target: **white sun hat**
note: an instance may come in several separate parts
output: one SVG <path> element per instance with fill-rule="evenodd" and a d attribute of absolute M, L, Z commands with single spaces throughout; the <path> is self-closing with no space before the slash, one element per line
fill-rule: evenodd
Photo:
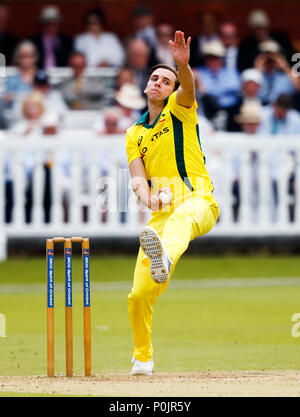
<path fill-rule="evenodd" d="M 253 28 L 257 28 L 268 27 L 270 23 L 269 18 L 265 11 L 264 11 L 260 9 L 255 9 L 257 10 L 253 10 L 249 15 L 248 19 L 248 23 L 249 27 Z"/>
<path fill-rule="evenodd" d="M 263 79 L 263 77 L 260 71 L 256 70 L 258 69 L 250 68 L 252 69 L 247 69 L 243 71 L 241 75 L 241 79 L 242 83 L 246 83 L 247 82 L 252 81 L 259 85 L 262 85 Z"/>
<path fill-rule="evenodd" d="M 118 103 L 127 108 L 129 108 L 135 110 L 139 110 L 143 109 L 146 105 L 146 101 L 142 96 L 140 90 L 136 85 L 128 83 L 125 83 L 116 94 L 115 97 Z"/>
<path fill-rule="evenodd" d="M 235 117 L 235 121 L 238 123 L 259 123 L 261 120 L 261 115 L 262 107 L 260 103 L 256 101 L 249 101 L 251 102 L 247 102 L 241 106 L 240 112 L 241 113 L 236 116 Z"/>
<path fill-rule="evenodd" d="M 224 57 L 225 55 L 225 48 L 221 42 L 217 40 L 213 40 L 213 41 L 208 42 L 204 45 L 203 50 L 204 55 L 211 55 L 219 57 Z"/>
<path fill-rule="evenodd" d="M 271 39 L 264 41 L 259 44 L 259 50 L 264 53 L 279 53 L 280 51 L 280 44 L 275 41 Z"/>
<path fill-rule="evenodd" d="M 42 23 L 62 22 L 62 17 L 59 10 L 56 6 L 47 6 L 42 9 L 39 17 L 39 21 Z"/>

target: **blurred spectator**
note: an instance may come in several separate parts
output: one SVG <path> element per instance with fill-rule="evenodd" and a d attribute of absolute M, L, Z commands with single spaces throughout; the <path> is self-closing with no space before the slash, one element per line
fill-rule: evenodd
<path fill-rule="evenodd" d="M 191 53 L 190 66 L 195 67 L 201 66 L 204 64 L 204 60 L 203 49 L 206 44 L 219 39 L 216 16 L 211 12 L 204 12 L 197 18 L 199 30 L 200 34 L 196 37 L 192 38 L 191 45 Z"/>
<path fill-rule="evenodd" d="M 118 90 L 125 84 L 129 83 L 130 84 L 134 84 L 135 80 L 134 74 L 133 70 L 127 67 L 124 67 L 120 69 L 116 78 L 115 89 Z"/>
<path fill-rule="evenodd" d="M 242 98 L 243 102 L 254 101 L 260 102 L 261 101 L 259 95 L 260 89 L 263 82 L 263 78 L 261 72 L 253 68 L 254 69 L 248 69 L 244 71 L 241 75 L 242 87 Z"/>
<path fill-rule="evenodd" d="M 97 134 L 108 134 L 115 133 L 112 129 L 116 129 L 116 133 L 121 133 L 125 133 L 128 128 L 140 118 L 140 110 L 144 109 L 146 105 L 146 100 L 142 96 L 139 88 L 135 84 L 126 83 L 116 93 L 115 98 L 117 103 L 116 107 L 112 107 L 105 110 L 103 116 L 95 124 L 94 129 Z M 113 124 L 117 115 L 117 125 Z"/>
<path fill-rule="evenodd" d="M 238 102 L 232 116 L 229 121 L 228 130 L 231 131 L 240 131 L 242 127 L 241 124 L 236 122 L 236 116 L 240 111 L 243 104 L 250 102 L 255 102 L 261 105 L 261 99 L 259 95 L 260 90 L 263 80 L 261 72 L 253 68 L 254 69 L 248 69 L 243 72 L 240 77 L 242 85 L 239 97 Z"/>
<path fill-rule="evenodd" d="M 135 30 L 135 34 L 134 36 L 143 40 L 148 44 L 150 48 L 155 48 L 157 43 L 156 32 L 154 25 L 154 16 L 152 11 L 148 6 L 139 5 L 133 9 L 132 15 L 133 19 L 133 23 Z"/>
<path fill-rule="evenodd" d="M 286 34 L 279 32 L 270 31 L 270 20 L 267 14 L 262 10 L 258 9 L 251 12 L 248 18 L 248 26 L 251 31 L 251 35 L 242 41 L 240 45 L 238 60 L 238 69 L 241 71 L 254 66 L 255 59 L 260 52 L 259 47 L 260 43 L 271 39 L 275 40 L 280 46 L 283 54 L 289 63 L 294 51 L 290 42 Z"/>
<path fill-rule="evenodd" d="M 262 123 L 260 129 L 260 133 L 269 135 L 282 134 L 299 134 L 300 130 L 300 116 L 298 112 L 292 108 L 293 101 L 291 94 L 281 94 L 272 106 L 267 106 L 263 108 L 262 119 Z"/>
<path fill-rule="evenodd" d="M 11 130 L 14 134 L 25 136 L 42 133 L 42 117 L 45 112 L 43 97 L 41 94 L 34 92 L 27 95 L 23 103 L 22 110 L 23 119 L 16 123 Z M 25 222 L 30 224 L 32 215 L 33 195 L 33 175 L 35 160 L 34 152 L 31 148 L 25 151 L 23 158 L 23 162 L 25 174 Z M 13 186 L 10 156 L 7 156 L 6 169 L 6 215 L 6 221 L 10 223 L 12 219 L 13 201 Z"/>
<path fill-rule="evenodd" d="M 205 58 L 205 66 L 198 68 L 199 81 L 202 86 L 203 95 L 202 100 L 205 114 L 208 119 L 214 119 L 213 122 L 214 126 L 219 130 L 227 130 L 228 121 L 238 102 L 238 93 L 240 86 L 239 78 L 237 72 L 224 67 L 225 48 L 220 41 L 213 41 L 206 44 L 203 50 Z M 221 123 L 219 120 L 220 114 L 222 117 Z"/>
<path fill-rule="evenodd" d="M 35 133 L 42 133 L 42 117 L 45 112 L 45 107 L 44 98 L 42 94 L 38 92 L 33 92 L 26 96 L 22 104 L 22 119 L 17 122 L 12 128 L 11 131 L 15 133 L 23 135 L 27 135 Z"/>
<path fill-rule="evenodd" d="M 14 49 L 15 49 L 17 42 L 17 41 L 16 37 L 11 34 L 7 32 L 7 28 L 9 19 L 9 11 L 7 7 L 1 3 L 0 8 L 0 53 L 4 55 L 6 60 L 6 65 L 11 65 L 12 58 Z"/>
<path fill-rule="evenodd" d="M 85 32 L 79 35 L 75 39 L 75 49 L 86 56 L 87 64 L 89 67 L 108 66 L 113 66 L 118 67 L 123 65 L 125 59 L 125 55 L 123 47 L 118 38 L 115 34 L 106 32 L 104 30 L 105 18 L 103 12 L 99 9 L 94 9 L 87 11 L 84 18 Z"/>
<path fill-rule="evenodd" d="M 146 104 L 146 100 L 142 96 L 138 87 L 133 84 L 124 84 L 116 93 L 116 99 L 118 106 L 120 110 L 119 125 L 125 132 L 131 125 L 137 121 L 140 116 L 140 111 L 145 108 Z"/>
<path fill-rule="evenodd" d="M 58 124 L 58 120 L 55 114 L 46 111 L 44 95 L 41 92 L 35 91 L 26 96 L 22 106 L 22 120 L 16 123 L 11 130 L 13 133 L 24 136 L 36 135 L 51 135 L 57 133 Z M 24 155 L 24 167 L 26 179 L 25 198 L 25 219 L 26 223 L 30 223 L 32 219 L 33 195 L 33 176 L 35 164 L 35 151 L 32 149 L 27 149 Z M 51 199 L 51 174 L 52 158 L 51 154 L 44 154 L 44 189 L 43 196 L 44 218 L 45 223 L 50 222 Z M 11 215 L 8 208 L 8 219 L 11 219 Z M 12 211 L 12 199 L 11 202 L 8 206 Z M 13 195 L 10 192 L 8 196 Z"/>
<path fill-rule="evenodd" d="M 263 104 L 269 104 L 274 102 L 281 93 L 295 93 L 295 88 L 299 89 L 299 81 L 297 77 L 294 77 L 286 59 L 280 52 L 280 47 L 278 43 L 272 40 L 268 40 L 261 43 L 259 46 L 261 52 L 257 57 L 255 61 L 255 68 L 263 73 L 263 82 L 261 87 L 260 94 Z"/>
<path fill-rule="evenodd" d="M 293 99 L 291 95 L 287 94 L 281 94 L 273 105 L 264 108 L 262 114 L 262 122 L 259 133 L 269 135 L 295 135 L 300 133 L 300 116 L 298 112 L 292 108 Z M 278 181 L 280 174 L 280 168 L 283 162 L 283 157 L 288 159 L 288 163 L 290 167 L 290 171 L 288 175 L 288 182 L 287 186 L 289 198 L 289 213 L 290 221 L 294 221 L 295 215 L 295 201 L 296 197 L 295 188 L 295 181 L 296 159 L 295 153 L 292 150 L 286 157 L 279 153 L 277 149 L 269 153 L 269 164 L 271 173 L 272 201 L 272 220 L 276 222 L 279 199 Z"/>
<path fill-rule="evenodd" d="M 104 111 L 103 118 L 103 122 L 102 127 L 99 123 L 95 125 L 95 129 L 98 134 L 101 135 L 112 135 L 117 134 L 124 133 L 124 131 L 119 124 L 120 112 L 118 108 L 116 107 L 107 107 Z"/>
<path fill-rule="evenodd" d="M 130 40 L 127 46 L 127 51 L 128 67 L 133 71 L 134 75 L 135 82 L 143 92 L 146 86 L 148 78 L 148 73 L 152 65 L 150 58 L 150 49 L 146 42 L 141 39 L 135 38 Z"/>
<path fill-rule="evenodd" d="M 44 98 L 45 107 L 48 113 L 56 114 L 59 120 L 62 120 L 67 110 L 68 110 L 61 93 L 59 90 L 52 89 L 50 83 L 48 74 L 45 71 L 41 70 L 36 73 L 34 80 L 34 91 L 38 91 L 42 94 Z"/>
<path fill-rule="evenodd" d="M 36 63 L 37 65 L 37 52 L 35 46 L 31 41 L 25 40 L 20 43 L 16 48 L 14 54 L 14 62 L 17 67 L 17 72 L 15 75 L 11 75 L 6 78 L 5 89 L 3 98 L 7 109 L 13 110 L 13 106 L 20 104 L 26 94 L 32 91 L 34 77 L 37 70 Z M 14 115 L 12 113 L 9 119 L 13 119 Z"/>
<path fill-rule="evenodd" d="M 101 80 L 89 78 L 85 76 L 86 64 L 86 60 L 85 55 L 79 52 L 73 52 L 70 58 L 69 65 L 73 71 L 73 77 L 63 82 L 59 88 L 65 101 L 70 109 L 77 110 L 90 110 L 102 108 L 106 103 L 104 86 Z"/>
<path fill-rule="evenodd" d="M 53 67 L 62 67 L 67 66 L 69 56 L 73 48 L 73 41 L 68 37 L 60 32 L 62 19 L 59 9 L 55 6 L 47 6 L 42 9 L 39 17 L 39 21 L 41 25 L 41 29 L 40 33 L 35 35 L 31 38 L 33 42 L 37 47 L 39 60 L 38 63 L 39 68 L 46 69 Z"/>
<path fill-rule="evenodd" d="M 236 117 L 236 122 L 240 124 L 241 128 L 241 131 L 249 135 L 257 135 L 261 120 L 261 105 L 256 101 L 247 101 L 240 107 L 240 112 Z M 250 154 L 250 161 L 251 169 L 250 174 L 251 188 L 251 192 L 249 196 L 250 200 L 250 205 L 252 208 L 251 212 L 253 217 L 252 220 L 256 222 L 258 213 L 259 199 L 258 157 L 257 152 L 253 151 Z M 233 183 L 232 188 L 233 202 L 232 206 L 233 214 L 233 219 L 236 223 L 239 219 L 240 203 L 240 153 L 234 151 L 233 156 Z"/>
<path fill-rule="evenodd" d="M 171 24 L 167 23 L 161 23 L 156 27 L 157 43 L 154 49 L 154 57 L 157 62 L 166 64 L 171 66 L 175 66 L 175 64 L 171 50 L 169 44 L 169 40 L 172 40 L 174 37 L 174 28 Z"/>
<path fill-rule="evenodd" d="M 232 70 L 237 70 L 237 65 L 238 49 L 239 41 L 237 28 L 235 24 L 231 22 L 224 22 L 220 27 L 220 38 L 225 48 L 224 66 Z"/>

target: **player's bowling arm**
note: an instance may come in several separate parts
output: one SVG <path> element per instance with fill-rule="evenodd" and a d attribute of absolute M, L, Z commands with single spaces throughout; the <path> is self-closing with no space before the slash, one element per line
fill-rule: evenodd
<path fill-rule="evenodd" d="M 147 207 L 153 211 L 157 211 L 161 208 L 162 204 L 159 198 L 159 193 L 164 189 L 159 189 L 155 194 L 151 194 L 151 190 L 148 184 L 144 164 L 141 158 L 135 158 L 131 163 L 129 167 L 130 172 L 132 180 L 131 181 L 132 188 L 141 204 Z"/>

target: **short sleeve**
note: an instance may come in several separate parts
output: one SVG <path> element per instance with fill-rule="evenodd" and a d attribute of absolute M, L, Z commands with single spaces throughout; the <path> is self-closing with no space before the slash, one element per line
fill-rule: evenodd
<path fill-rule="evenodd" d="M 194 102 L 191 108 L 187 108 L 180 105 L 176 103 L 176 97 L 177 91 L 176 91 L 169 97 L 168 104 L 169 108 L 172 114 L 174 114 L 177 118 L 183 122 L 188 122 L 197 124 L 197 117 L 196 110 L 198 106 L 196 99 Z"/>
<path fill-rule="evenodd" d="M 129 130 L 127 130 L 126 137 L 126 151 L 127 155 L 128 165 L 130 165 L 133 160 L 141 157 L 141 156 L 138 145 L 136 141 L 134 141 L 134 137 L 130 134 Z"/>

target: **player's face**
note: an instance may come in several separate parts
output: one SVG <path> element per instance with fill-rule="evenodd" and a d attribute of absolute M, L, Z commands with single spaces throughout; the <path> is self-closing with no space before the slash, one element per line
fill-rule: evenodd
<path fill-rule="evenodd" d="M 157 68 L 151 75 L 148 81 L 146 89 L 144 91 L 148 98 L 148 100 L 155 101 L 160 101 L 164 100 L 172 94 L 174 90 L 176 79 L 175 74 L 171 71 L 167 69 L 161 68 Z"/>

